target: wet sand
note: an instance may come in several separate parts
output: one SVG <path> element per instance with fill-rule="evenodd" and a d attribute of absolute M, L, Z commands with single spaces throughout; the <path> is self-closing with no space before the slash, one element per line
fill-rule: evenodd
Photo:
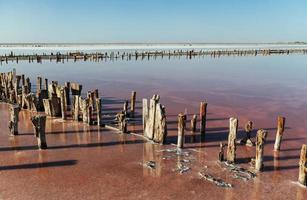
<path fill-rule="evenodd" d="M 161 96 L 161 101 L 166 107 L 169 134 L 167 145 L 163 146 L 147 143 L 140 137 L 132 135 L 121 135 L 113 131 L 70 121 L 49 118 L 47 122 L 47 136 L 48 150 L 38 151 L 31 124 L 29 120 L 30 113 L 26 111 L 20 112 L 20 136 L 8 137 L 8 108 L 6 104 L 0 104 L 1 133 L 0 148 L 1 199 L 108 199 L 112 198 L 125 199 L 276 199 L 307 199 L 307 190 L 297 185 L 299 153 L 302 144 L 307 143 L 306 128 L 306 82 L 304 78 L 306 74 L 304 57 L 295 57 L 277 56 L 269 58 L 230 58 L 218 60 L 213 59 L 196 61 L 179 60 L 124 63 L 104 63 L 96 64 L 82 63 L 51 64 L 20 64 L 15 66 L 18 73 L 24 73 L 34 78 L 39 74 L 61 82 L 68 80 L 81 82 L 85 87 L 84 91 L 96 88 L 103 92 L 104 102 L 103 109 L 104 115 L 113 114 L 122 106 L 122 99 L 128 99 L 131 90 L 137 90 L 137 112 L 141 114 L 140 99 L 158 92 Z M 217 161 L 220 142 L 226 142 L 228 133 L 228 119 L 233 116 L 239 118 L 240 131 L 238 136 L 243 137 L 242 127 L 248 119 L 254 121 L 255 129 L 262 128 L 270 130 L 265 148 L 264 171 L 252 180 L 246 181 L 235 179 L 232 173 L 222 168 Z M 170 144 L 176 142 L 177 129 L 176 131 L 177 114 L 187 109 L 189 120 L 198 110 L 199 102 L 205 99 L 208 101 L 208 119 L 206 136 L 202 141 L 198 133 L 194 141 L 187 129 L 185 152 L 191 152 L 188 157 L 158 151 L 175 147 Z M 276 154 L 273 150 L 278 115 L 286 116 L 286 128 L 280 152 Z M 241 167 L 249 168 L 248 162 L 255 154 L 255 148 L 240 146 L 237 149 L 237 160 Z M 203 170 L 232 184 L 235 187 L 228 189 L 219 187 L 200 178 L 198 173 Z M 181 159 L 188 159 L 191 163 L 186 165 L 192 168 L 188 172 L 181 174 L 174 170 Z M 129 130 L 142 135 L 140 123 L 129 124 Z M 141 165 L 150 160 L 156 161 L 156 169 L 150 169 Z M 4 66 L 1 71 L 8 71 L 11 67 Z"/>

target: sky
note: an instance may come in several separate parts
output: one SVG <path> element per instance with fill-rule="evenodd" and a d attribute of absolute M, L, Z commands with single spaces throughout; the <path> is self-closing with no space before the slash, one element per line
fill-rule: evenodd
<path fill-rule="evenodd" d="M 34 42 L 61 43 L 65 42 L 72 43 L 167 43 L 187 42 L 192 43 L 228 43 L 279 42 L 307 41 L 307 0 L 302 0 L 0 0 L 0 43 L 13 43 Z"/>

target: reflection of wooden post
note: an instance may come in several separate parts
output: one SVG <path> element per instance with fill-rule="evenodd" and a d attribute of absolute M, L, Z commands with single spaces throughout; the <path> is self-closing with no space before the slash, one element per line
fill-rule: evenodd
<path fill-rule="evenodd" d="M 259 172 L 260 171 L 262 171 L 263 167 L 263 160 L 264 146 L 267 135 L 267 131 L 261 129 L 257 131 L 256 142 L 256 151 L 255 166 L 255 170 Z"/>
<path fill-rule="evenodd" d="M 228 139 L 227 156 L 227 162 L 232 163 L 234 163 L 236 158 L 236 138 L 238 127 L 238 119 L 234 118 L 230 118 L 229 123 L 229 132 Z"/>
<path fill-rule="evenodd" d="M 301 150 L 299 165 L 299 175 L 298 182 L 303 185 L 306 186 L 307 186 L 307 145 L 305 144 L 303 144 Z"/>
<path fill-rule="evenodd" d="M 18 125 L 19 117 L 18 117 L 20 109 L 19 105 L 11 105 L 10 108 L 10 117 L 9 128 L 12 136 L 13 135 L 18 135 Z"/>
<path fill-rule="evenodd" d="M 192 119 L 191 120 L 191 132 L 194 133 L 196 132 L 197 119 L 197 115 L 194 114 Z"/>
<path fill-rule="evenodd" d="M 274 148 L 275 151 L 279 151 L 280 149 L 281 142 L 284 130 L 285 124 L 285 118 L 280 116 L 278 116 L 278 124 L 276 136 Z"/>
<path fill-rule="evenodd" d="M 130 117 L 134 117 L 135 109 L 136 96 L 136 92 L 134 91 L 132 91 L 131 96 L 130 111 Z"/>
<path fill-rule="evenodd" d="M 207 103 L 203 102 L 201 102 L 200 105 L 200 129 L 201 135 L 204 135 L 205 133 L 206 125 L 206 121 L 207 107 Z"/>
<path fill-rule="evenodd" d="M 96 103 L 97 117 L 97 125 L 100 126 L 102 125 L 102 118 L 101 103 L 102 103 L 101 98 L 96 98 L 95 101 L 96 99 Z"/>
<path fill-rule="evenodd" d="M 185 122 L 186 116 L 184 114 L 180 113 L 178 116 L 178 134 L 177 147 L 179 148 L 183 148 L 184 142 L 184 138 Z"/>
<path fill-rule="evenodd" d="M 41 115 L 38 115 L 31 117 L 31 120 L 35 129 L 35 133 L 37 140 L 39 149 L 47 149 L 47 146 L 45 134 L 46 116 Z"/>

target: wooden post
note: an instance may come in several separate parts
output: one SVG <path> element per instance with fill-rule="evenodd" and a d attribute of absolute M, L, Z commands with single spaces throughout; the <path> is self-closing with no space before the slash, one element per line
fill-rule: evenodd
<path fill-rule="evenodd" d="M 48 94 L 48 80 L 49 79 L 45 78 L 45 85 L 44 83 L 45 89 L 47 92 Z"/>
<path fill-rule="evenodd" d="M 39 149 L 47 149 L 47 146 L 45 134 L 46 116 L 40 115 L 35 115 L 37 116 L 32 116 L 31 119 L 32 122 L 35 130 L 35 134 L 37 139 Z"/>
<path fill-rule="evenodd" d="M 299 165 L 299 173 L 298 182 L 303 185 L 306 186 L 307 186 L 307 145 L 305 144 L 303 144 L 301 150 Z"/>
<path fill-rule="evenodd" d="M 274 148 L 275 151 L 279 151 L 280 149 L 281 142 L 284 130 L 285 124 L 285 117 L 279 116 L 278 115 L 278 119 L 277 130 L 276 137 L 275 141 Z"/>
<path fill-rule="evenodd" d="M 180 113 L 178 116 L 178 134 L 177 147 L 179 148 L 183 148 L 184 142 L 184 138 L 185 122 L 186 116 L 184 114 Z"/>
<path fill-rule="evenodd" d="M 126 117 L 124 113 L 118 113 L 117 116 L 118 126 L 119 130 L 123 133 L 127 133 L 127 126 Z"/>
<path fill-rule="evenodd" d="M 167 136 L 167 127 L 166 120 L 165 107 L 164 107 L 159 103 L 157 103 L 156 107 L 155 118 L 154 135 L 153 140 L 158 143 L 163 144 Z"/>
<path fill-rule="evenodd" d="M 132 91 L 131 95 L 130 110 L 130 117 L 134 117 L 135 111 L 136 96 L 136 92 L 134 91 Z"/>
<path fill-rule="evenodd" d="M 257 172 L 262 171 L 263 167 L 263 160 L 264 146 L 267 135 L 267 131 L 261 129 L 257 131 L 256 142 L 256 152 L 255 165 L 255 169 Z"/>
<path fill-rule="evenodd" d="M 63 120 L 66 120 L 66 113 L 67 109 L 66 100 L 66 94 L 65 87 L 62 87 L 60 90 L 60 94 L 61 110 L 61 115 Z"/>
<path fill-rule="evenodd" d="M 204 135 L 205 134 L 206 124 L 207 107 L 207 103 L 205 102 L 201 102 L 200 105 L 200 129 L 201 135 Z"/>
<path fill-rule="evenodd" d="M 220 143 L 220 147 L 219 158 L 218 158 L 220 162 L 223 162 L 224 160 L 224 149 L 226 145 L 222 143 Z"/>
<path fill-rule="evenodd" d="M 38 95 L 42 89 L 42 77 L 37 77 L 37 89 L 36 87 L 37 91 L 36 89 Z"/>
<path fill-rule="evenodd" d="M 66 94 L 66 99 L 67 105 L 71 105 L 70 94 L 70 82 L 65 82 Z"/>
<path fill-rule="evenodd" d="M 253 123 L 252 121 L 248 121 L 245 125 L 245 134 L 246 134 L 244 138 L 240 140 L 240 144 L 248 146 L 254 146 L 254 144 L 251 139 L 251 133 L 253 129 Z"/>
<path fill-rule="evenodd" d="M 128 112 L 128 102 L 127 99 L 124 103 L 123 109 L 123 113 L 127 116 Z"/>
<path fill-rule="evenodd" d="M 227 162 L 232 163 L 234 163 L 236 158 L 236 139 L 238 127 L 238 119 L 234 118 L 230 118 L 229 123 L 229 132 L 228 139 L 227 156 Z"/>
<path fill-rule="evenodd" d="M 142 115 L 143 129 L 144 135 L 146 135 L 145 130 L 146 130 L 146 126 L 148 121 L 149 114 L 148 101 L 147 99 L 143 99 L 142 102 Z"/>
<path fill-rule="evenodd" d="M 12 136 L 13 135 L 18 135 L 18 129 L 19 113 L 20 109 L 19 105 L 11 105 L 10 108 L 10 117 L 9 128 Z"/>
<path fill-rule="evenodd" d="M 100 126 L 102 125 L 102 118 L 101 105 L 102 103 L 101 98 L 96 98 L 95 101 L 96 99 L 96 103 L 97 117 L 97 125 Z"/>
<path fill-rule="evenodd" d="M 81 97 L 77 95 L 74 95 L 73 97 L 72 112 L 72 116 L 75 121 L 78 121 L 79 120 L 79 116 L 80 104 L 81 104 L 80 99 Z"/>
<path fill-rule="evenodd" d="M 191 132 L 194 133 L 196 132 L 197 122 L 197 115 L 194 114 L 192 119 L 191 120 Z"/>

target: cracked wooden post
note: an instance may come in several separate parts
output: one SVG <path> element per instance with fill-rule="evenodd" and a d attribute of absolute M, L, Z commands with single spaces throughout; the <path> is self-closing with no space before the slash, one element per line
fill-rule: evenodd
<path fill-rule="evenodd" d="M 95 99 L 96 103 L 96 105 L 97 115 L 96 113 L 97 117 L 97 125 L 100 126 L 102 125 L 102 115 L 101 106 L 102 102 L 101 98 L 97 98 Z"/>
<path fill-rule="evenodd" d="M 31 119 L 32 122 L 35 130 L 35 134 L 37 139 L 39 149 L 47 149 L 47 146 L 45 134 L 46 116 L 40 115 L 35 115 L 37 116 L 32 116 Z"/>
<path fill-rule="evenodd" d="M 197 115 L 194 114 L 192 119 L 191 120 L 191 132 L 194 133 L 196 132 L 197 122 Z"/>
<path fill-rule="evenodd" d="M 228 138 L 227 155 L 227 162 L 232 163 L 234 163 L 236 158 L 236 139 L 238 127 L 238 119 L 234 118 L 230 118 L 229 121 L 229 133 Z"/>
<path fill-rule="evenodd" d="M 142 102 L 142 115 L 143 129 L 144 135 L 146 135 L 145 133 L 146 127 L 148 120 L 149 114 L 148 101 L 147 99 L 143 99 Z"/>
<path fill-rule="evenodd" d="M 275 151 L 279 151 L 280 149 L 281 142 L 285 126 L 285 117 L 279 116 L 278 117 L 277 131 L 276 136 L 274 147 L 274 149 Z"/>
<path fill-rule="evenodd" d="M 117 117 L 118 125 L 119 130 L 123 133 L 127 133 L 127 126 L 126 117 L 124 113 L 118 113 L 116 117 Z"/>
<path fill-rule="evenodd" d="M 66 114 L 67 110 L 66 99 L 67 101 L 66 96 L 66 90 L 65 92 L 66 88 L 64 87 L 63 86 L 60 90 L 60 94 L 61 110 L 61 115 L 63 120 L 66 120 Z"/>
<path fill-rule="evenodd" d="M 73 96 L 72 109 L 72 116 L 75 121 L 78 121 L 79 119 L 79 114 L 81 103 L 80 98 L 81 100 L 81 97 L 77 95 L 75 95 Z"/>
<path fill-rule="evenodd" d="M 305 144 L 303 144 L 301 150 L 299 165 L 299 173 L 298 182 L 303 185 L 306 186 L 307 186 L 307 145 Z"/>
<path fill-rule="evenodd" d="M 36 89 L 38 95 L 42 89 L 42 77 L 37 77 L 37 88 Z"/>
<path fill-rule="evenodd" d="M 10 105 L 10 115 L 9 130 L 10 128 L 11 135 L 18 135 L 18 127 L 19 115 L 20 109 L 19 105 Z"/>
<path fill-rule="evenodd" d="M 155 118 L 155 122 L 154 131 L 155 129 L 153 140 L 158 143 L 163 144 L 167 136 L 167 127 L 166 120 L 165 107 L 164 107 L 159 103 L 157 103 L 156 107 Z"/>
<path fill-rule="evenodd" d="M 205 135 L 206 123 L 207 107 L 207 103 L 205 102 L 201 102 L 200 105 L 200 131 L 201 135 Z"/>
<path fill-rule="evenodd" d="M 131 95 L 130 110 L 130 117 L 134 117 L 135 111 L 136 96 L 136 92 L 134 91 L 132 91 Z"/>
<path fill-rule="evenodd" d="M 256 142 L 256 152 L 255 165 L 255 169 L 257 172 L 262 171 L 263 167 L 263 160 L 264 146 L 267 135 L 267 131 L 262 129 L 261 129 L 257 131 Z"/>
<path fill-rule="evenodd" d="M 178 133 L 177 148 L 183 148 L 184 144 L 184 138 L 185 122 L 186 116 L 184 114 L 180 113 L 178 116 Z"/>

